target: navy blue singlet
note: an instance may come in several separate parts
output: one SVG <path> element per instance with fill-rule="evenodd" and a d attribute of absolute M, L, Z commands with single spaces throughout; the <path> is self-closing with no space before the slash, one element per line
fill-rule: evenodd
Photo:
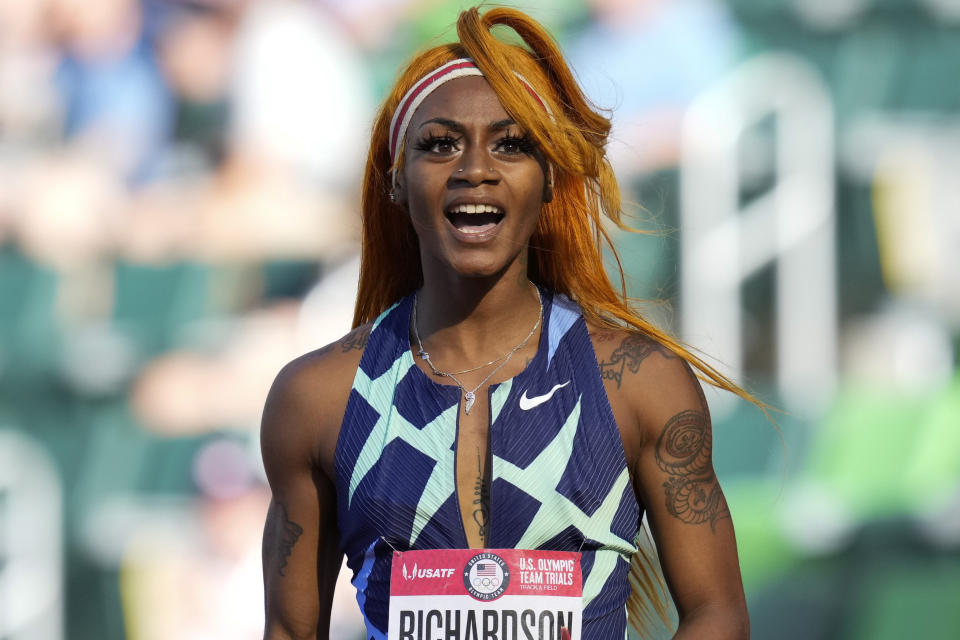
<path fill-rule="evenodd" d="M 621 439 L 601 379 L 593 346 L 579 307 L 564 296 L 543 291 L 544 319 L 537 355 L 518 376 L 490 387 L 491 422 L 489 440 L 492 456 L 488 547 L 582 551 L 584 585 L 583 640 L 625 638 L 629 564 L 640 525 L 641 511 L 630 483 Z M 386 639 L 392 550 L 468 547 L 455 485 L 456 436 L 461 394 L 458 387 L 438 384 L 416 366 L 408 341 L 413 296 L 408 296 L 380 315 L 374 323 L 352 387 L 335 454 L 339 533 L 370 639 Z"/>

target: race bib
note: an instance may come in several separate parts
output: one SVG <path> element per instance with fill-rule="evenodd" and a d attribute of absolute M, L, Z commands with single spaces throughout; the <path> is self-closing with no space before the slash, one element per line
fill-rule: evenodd
<path fill-rule="evenodd" d="M 393 552 L 388 631 L 388 640 L 576 640 L 581 638 L 582 602 L 582 578 L 579 553 L 509 549 L 443 549 Z"/>

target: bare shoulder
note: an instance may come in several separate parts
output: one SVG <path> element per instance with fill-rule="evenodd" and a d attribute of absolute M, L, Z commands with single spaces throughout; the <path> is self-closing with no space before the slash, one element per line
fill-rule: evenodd
<path fill-rule="evenodd" d="M 348 392 L 369 336 L 371 325 L 367 324 L 356 328 L 338 340 L 301 356 L 293 360 L 283 367 L 276 377 L 271 393 L 294 403 L 321 404 L 342 394 L 341 386 Z"/>
<path fill-rule="evenodd" d="M 622 388 L 625 383 L 629 385 L 632 378 L 649 376 L 662 367 L 681 367 L 686 364 L 677 354 L 653 338 L 635 331 L 602 327 L 591 327 L 590 332 L 603 379 L 612 381 L 617 388 Z"/>
<path fill-rule="evenodd" d="M 707 415 L 707 406 L 700 383 L 689 364 L 671 349 L 654 338 L 631 330 L 590 327 L 590 334 L 594 345 L 601 376 L 627 448 L 636 448 L 658 438 L 664 426 L 671 417 L 686 411 L 694 411 Z"/>
<path fill-rule="evenodd" d="M 338 340 L 293 360 L 283 367 L 276 377 L 266 400 L 261 429 L 261 438 L 265 459 L 275 449 L 280 456 L 300 454 L 310 456 L 310 463 L 332 472 L 333 454 L 354 377 L 371 329 L 371 323 L 356 328 Z"/>

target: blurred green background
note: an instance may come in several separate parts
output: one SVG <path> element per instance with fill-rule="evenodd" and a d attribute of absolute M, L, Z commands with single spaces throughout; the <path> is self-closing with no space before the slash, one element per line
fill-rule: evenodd
<path fill-rule="evenodd" d="M 268 500 L 257 451 L 258 420 L 267 388 L 283 362 L 338 337 L 349 328 L 357 274 L 358 189 L 373 113 L 402 60 L 422 46 L 447 40 L 462 3 L 436 0 L 0 0 L 0 639 L 259 638 L 262 632 L 259 539 Z M 614 118 L 610 152 L 634 225 L 650 233 L 616 235 L 630 292 L 649 315 L 694 345 L 779 411 L 776 430 L 754 407 L 712 394 L 716 462 L 734 516 L 755 638 L 852 640 L 957 638 L 960 625 L 960 179 L 960 3 L 956 0 L 531 0 L 516 4 L 551 28 L 592 100 Z M 348 576 L 341 576 L 331 638 L 363 638 Z"/>

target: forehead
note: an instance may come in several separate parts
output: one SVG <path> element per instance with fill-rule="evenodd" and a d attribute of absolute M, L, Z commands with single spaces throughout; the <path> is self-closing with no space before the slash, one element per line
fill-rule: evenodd
<path fill-rule="evenodd" d="M 435 118 L 443 118 L 467 124 L 473 122 L 485 124 L 503 120 L 510 117 L 505 110 L 498 97 L 483 76 L 467 76 L 452 80 L 439 87 L 424 100 L 411 119 L 411 132 L 428 120 Z"/>

